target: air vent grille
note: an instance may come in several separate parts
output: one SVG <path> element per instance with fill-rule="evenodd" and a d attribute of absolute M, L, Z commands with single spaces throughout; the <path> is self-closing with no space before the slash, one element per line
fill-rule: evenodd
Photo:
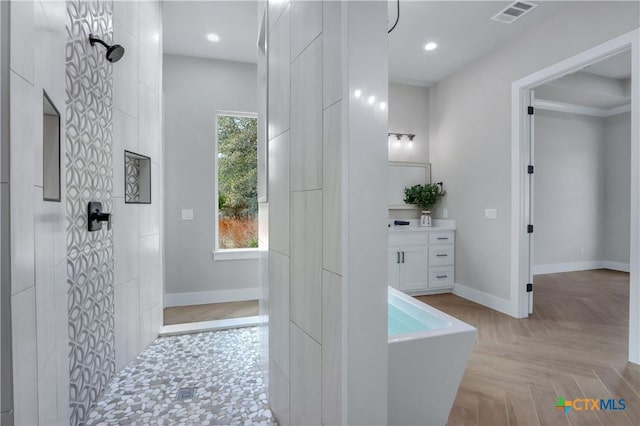
<path fill-rule="evenodd" d="M 527 13 L 534 9 L 538 6 L 537 4 L 528 2 L 516 1 L 502 10 L 490 19 L 500 22 L 510 24 L 519 19 Z"/>

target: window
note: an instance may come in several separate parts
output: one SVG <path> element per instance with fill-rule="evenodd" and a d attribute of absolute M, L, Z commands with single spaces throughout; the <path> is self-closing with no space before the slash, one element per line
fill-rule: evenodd
<path fill-rule="evenodd" d="M 257 187 L 257 118 L 255 114 L 219 113 L 217 117 L 217 186 L 216 190 L 217 206 L 216 251 L 234 249 L 249 249 L 258 247 L 258 210 Z"/>

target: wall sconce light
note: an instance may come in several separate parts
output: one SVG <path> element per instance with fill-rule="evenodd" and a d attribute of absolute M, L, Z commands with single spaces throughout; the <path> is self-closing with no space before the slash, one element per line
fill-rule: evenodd
<path fill-rule="evenodd" d="M 394 136 L 396 137 L 396 141 L 395 145 L 398 146 L 404 145 L 407 148 L 413 148 L 414 143 L 413 142 L 414 139 L 416 135 L 414 134 L 391 132 L 387 134 L 389 137 Z M 405 136 L 407 140 L 403 143 L 403 140 Z"/>

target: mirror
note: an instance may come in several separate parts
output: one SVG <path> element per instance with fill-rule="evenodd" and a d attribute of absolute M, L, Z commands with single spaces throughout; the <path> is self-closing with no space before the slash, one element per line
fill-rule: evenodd
<path fill-rule="evenodd" d="M 388 204 L 390 209 L 411 209 L 416 207 L 404 203 L 404 191 L 405 187 L 421 184 L 431 183 L 431 165 L 427 163 L 395 162 L 389 162 L 389 200 Z"/>
<path fill-rule="evenodd" d="M 145 156 L 128 151 L 125 151 L 124 164 L 125 203 L 130 204 L 151 204 L 151 164 L 150 157 Z"/>
<path fill-rule="evenodd" d="M 43 91 L 43 171 L 43 200 L 59 202 L 61 198 L 60 165 L 60 116 L 59 112 L 45 91 Z"/>

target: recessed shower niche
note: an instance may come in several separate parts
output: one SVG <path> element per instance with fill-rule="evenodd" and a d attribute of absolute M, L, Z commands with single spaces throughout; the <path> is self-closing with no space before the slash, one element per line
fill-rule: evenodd
<path fill-rule="evenodd" d="M 151 162 L 150 157 L 145 156 L 128 151 L 125 151 L 124 164 L 125 204 L 151 204 Z"/>
<path fill-rule="evenodd" d="M 43 145 L 43 201 L 61 201 L 60 154 L 60 116 L 59 112 L 45 91 L 43 91 L 43 137 L 42 141 Z"/>

